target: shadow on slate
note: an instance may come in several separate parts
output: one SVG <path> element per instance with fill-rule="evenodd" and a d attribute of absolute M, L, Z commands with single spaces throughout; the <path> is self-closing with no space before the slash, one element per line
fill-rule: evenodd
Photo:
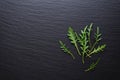
<path fill-rule="evenodd" d="M 120 73 L 120 68 L 119 64 L 120 56 L 119 50 L 120 32 L 120 1 L 108 0 L 92 0 L 94 1 L 88 0 L 18 0 L 1 0 L 0 3 L 0 80 L 114 80 L 117 78 L 119 78 L 118 73 Z M 103 35 L 103 39 L 102 41 L 107 44 L 107 48 L 105 50 L 101 55 L 100 53 L 101 60 L 100 62 L 94 71 L 88 72 L 84 72 L 83 70 L 89 65 L 84 65 L 84 67 L 81 63 L 81 59 L 77 54 L 75 51 L 76 60 L 73 61 L 71 57 L 65 54 L 61 51 L 59 47 L 58 40 L 62 40 L 66 42 L 70 47 L 70 48 L 74 50 L 74 48 L 70 43 L 69 45 L 69 41 L 66 37 L 67 30 L 69 26 L 71 26 L 78 32 L 81 28 L 82 30 L 85 25 L 92 23 L 90 22 L 94 22 L 94 26 L 99 26 L 101 31 Z"/>

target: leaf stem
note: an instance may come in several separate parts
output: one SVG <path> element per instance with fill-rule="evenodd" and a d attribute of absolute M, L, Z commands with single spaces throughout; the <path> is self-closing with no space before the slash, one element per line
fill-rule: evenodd
<path fill-rule="evenodd" d="M 88 38 L 90 47 L 91 47 L 92 43 L 91 45 L 90 34 Z"/>
<path fill-rule="evenodd" d="M 93 50 L 97 43 L 97 42 L 96 40 L 92 47 L 90 51 L 91 52 Z"/>
<path fill-rule="evenodd" d="M 84 65 L 84 55 L 82 55 L 82 62 Z"/>
<path fill-rule="evenodd" d="M 75 58 L 75 57 L 71 52 L 70 55 L 71 55 L 74 60 Z"/>
<path fill-rule="evenodd" d="M 80 51 L 76 42 L 75 46 L 79 55 L 81 55 Z"/>
<path fill-rule="evenodd" d="M 93 23 L 91 23 L 89 28 L 88 37 L 89 45 L 91 49 L 92 44 L 91 43 L 91 38 L 90 40 L 91 36 L 91 32 L 92 28 L 91 30 Z"/>
<path fill-rule="evenodd" d="M 94 62 L 90 65 L 88 69 L 85 70 L 85 72 L 87 72 L 94 69 L 96 67 L 100 60 L 100 58 L 98 58 L 96 62 Z"/>
<path fill-rule="evenodd" d="M 90 57 L 92 56 L 89 56 L 93 53 L 91 53 L 92 51 L 95 47 L 97 43 L 97 40 L 96 40 L 89 52 L 90 53 L 86 55 Z"/>

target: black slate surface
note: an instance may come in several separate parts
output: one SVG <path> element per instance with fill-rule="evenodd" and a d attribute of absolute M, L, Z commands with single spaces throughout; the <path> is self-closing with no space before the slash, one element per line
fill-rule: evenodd
<path fill-rule="evenodd" d="M 118 75 L 120 72 L 119 59 L 120 61 L 119 45 L 120 37 L 119 39 L 120 31 L 120 1 L 118 0 L 18 0 L 0 0 L 0 80 L 114 80 L 119 77 Z M 107 47 L 101 56 L 100 54 L 101 60 L 100 62 L 94 71 L 85 73 L 83 70 L 88 65 L 82 65 L 80 61 L 82 60 L 75 54 L 77 58 L 73 61 L 70 56 L 67 55 L 62 52 L 59 47 L 58 40 L 61 40 L 65 41 L 74 51 L 74 49 L 71 44 L 70 46 L 68 39 L 66 37 L 67 30 L 69 26 L 72 26 L 77 32 L 81 29 L 86 25 L 91 23 L 92 22 L 94 23 L 94 27 L 99 26 L 104 37 L 102 42 L 107 44 Z"/>

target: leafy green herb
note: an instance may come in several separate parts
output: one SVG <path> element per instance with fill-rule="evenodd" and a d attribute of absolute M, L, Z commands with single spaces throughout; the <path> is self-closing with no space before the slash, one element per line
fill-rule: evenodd
<path fill-rule="evenodd" d="M 86 34 L 87 29 L 87 25 L 84 29 L 85 30 L 81 30 L 81 34 L 79 34 L 79 37 L 77 34 L 78 42 L 79 42 L 81 47 L 79 48 L 81 48 L 82 58 L 82 62 L 84 65 L 84 57 L 87 52 L 89 46 L 88 45 L 87 32 Z"/>
<path fill-rule="evenodd" d="M 71 41 L 72 45 L 73 43 L 75 47 L 76 48 L 79 55 L 81 55 L 81 54 L 78 47 L 76 34 L 74 30 L 70 27 L 69 26 L 68 33 L 68 37 Z"/>
<path fill-rule="evenodd" d="M 100 60 L 100 58 L 98 58 L 96 62 L 94 62 L 90 65 L 88 69 L 85 70 L 85 72 L 89 71 L 94 69 Z"/>
<path fill-rule="evenodd" d="M 60 45 L 61 45 L 61 49 L 66 53 L 67 53 L 72 56 L 73 59 L 75 59 L 74 55 L 72 53 L 66 46 L 62 41 L 59 41 Z"/>
<path fill-rule="evenodd" d="M 88 29 L 87 27 L 88 32 L 87 33 L 88 37 L 89 47 L 91 47 L 92 46 L 91 41 L 91 34 L 93 23 L 91 23 L 89 27 Z"/>
<path fill-rule="evenodd" d="M 102 39 L 101 36 L 102 35 L 99 31 L 99 27 L 97 27 L 97 30 L 94 37 L 95 37 L 95 41 L 90 51 L 91 52 L 95 47 L 98 42 Z"/>
<path fill-rule="evenodd" d="M 91 36 L 91 34 L 93 30 L 92 29 L 93 23 L 90 23 L 92 24 L 86 26 L 83 30 L 80 31 L 80 33 L 75 32 L 70 26 L 68 29 L 68 34 L 67 34 L 69 39 L 71 43 L 72 44 L 74 45 L 78 53 L 81 57 L 82 58 L 82 62 L 84 65 L 85 61 L 85 57 L 90 57 L 94 54 L 99 54 L 97 53 L 103 51 L 106 46 L 106 44 L 98 45 L 98 43 L 103 39 L 101 38 L 102 34 L 100 32 L 99 27 L 97 27 L 94 37 L 94 40 L 95 42 L 92 41 L 91 43 L 92 34 Z M 61 48 L 63 51 L 71 55 L 74 60 L 75 58 L 72 53 L 65 45 L 62 41 L 59 41 Z M 93 69 L 97 64 L 99 62 L 99 58 L 96 63 L 92 63 L 90 66 L 89 70 Z"/>
<path fill-rule="evenodd" d="M 97 48 L 93 48 L 95 49 L 86 56 L 89 56 L 93 54 L 97 53 L 101 51 L 104 51 L 102 50 L 106 47 L 105 43 L 104 45 L 98 46 Z"/>

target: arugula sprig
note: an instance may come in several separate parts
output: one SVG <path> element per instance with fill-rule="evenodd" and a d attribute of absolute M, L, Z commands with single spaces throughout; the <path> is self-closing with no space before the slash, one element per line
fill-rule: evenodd
<path fill-rule="evenodd" d="M 76 32 L 70 27 L 69 27 L 68 31 L 68 35 L 67 33 L 69 40 L 70 38 L 71 43 L 74 44 L 75 47 L 79 55 L 81 55 L 80 51 L 78 47 L 77 41 Z"/>
<path fill-rule="evenodd" d="M 101 36 L 102 35 L 99 30 L 99 27 L 97 27 L 97 28 L 94 38 L 95 36 L 95 41 L 90 51 L 92 51 L 95 47 L 98 42 L 102 39 Z"/>
<path fill-rule="evenodd" d="M 102 34 L 100 32 L 99 27 L 97 27 L 96 31 L 94 36 L 95 42 L 92 41 L 91 43 L 92 36 L 91 34 L 93 30 L 92 31 L 93 23 L 90 23 L 92 24 L 86 26 L 83 30 L 80 31 L 80 33 L 75 32 L 73 29 L 74 28 L 69 27 L 68 29 L 68 33 L 67 35 L 71 43 L 72 44 L 74 45 L 76 49 L 78 54 L 80 55 L 82 59 L 82 62 L 84 65 L 85 61 L 85 57 L 90 57 L 94 54 L 99 54 L 97 53 L 103 51 L 106 46 L 106 44 L 98 45 L 98 43 L 103 39 L 101 38 Z M 59 41 L 61 48 L 63 51 L 71 55 L 74 60 L 76 58 L 74 57 L 72 52 L 68 49 L 62 41 Z M 92 70 L 97 64 L 98 63 L 100 59 L 98 59 L 96 63 L 93 63 L 91 64 L 89 69 L 85 70 L 86 71 Z"/>
<path fill-rule="evenodd" d="M 92 62 L 89 67 L 89 68 L 86 69 L 85 72 L 89 71 L 94 69 L 99 62 L 100 60 L 100 58 L 98 58 L 96 62 Z"/>
<path fill-rule="evenodd" d="M 91 56 L 92 54 L 96 54 L 101 51 L 103 51 L 103 49 L 107 46 L 104 44 L 102 45 L 101 45 L 96 48 L 94 48 L 94 50 L 90 52 L 87 56 Z"/>
<path fill-rule="evenodd" d="M 91 34 L 93 23 L 91 23 L 89 27 L 86 29 L 88 30 L 87 33 L 88 37 L 89 47 L 90 49 L 92 45 L 91 42 Z"/>
<path fill-rule="evenodd" d="M 86 55 L 89 45 L 88 47 L 88 43 L 87 32 L 86 34 L 87 28 L 89 26 L 87 26 L 83 29 L 85 30 L 81 30 L 81 35 L 80 33 L 78 37 L 78 34 L 77 37 L 79 43 L 81 47 L 79 48 L 81 48 L 82 58 L 82 62 L 84 65 L 84 56 Z"/>
<path fill-rule="evenodd" d="M 102 35 L 99 30 L 99 27 L 97 27 L 95 35 L 94 34 L 95 41 L 89 51 L 88 55 L 87 56 L 91 57 L 92 54 L 95 54 L 101 51 L 103 51 L 106 46 L 106 44 L 100 45 L 96 48 L 96 45 L 103 39 L 101 37 Z"/>
<path fill-rule="evenodd" d="M 73 59 L 75 59 L 74 55 L 73 54 L 66 46 L 62 41 L 59 41 L 60 45 L 61 45 L 61 49 L 66 53 L 72 56 Z"/>

